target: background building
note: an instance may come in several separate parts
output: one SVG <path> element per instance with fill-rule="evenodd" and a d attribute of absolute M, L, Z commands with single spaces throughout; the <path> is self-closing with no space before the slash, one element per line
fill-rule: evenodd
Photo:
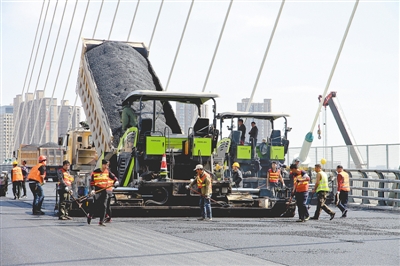
<path fill-rule="evenodd" d="M 11 158 L 12 153 L 11 149 L 13 148 L 8 144 L 13 142 L 14 141 L 13 126 L 14 128 L 13 109 L 14 109 L 12 105 L 8 105 L 10 106 L 0 106 L 0 122 L 1 120 L 0 127 L 0 163 L 2 163 L 7 159 Z"/>
<path fill-rule="evenodd" d="M 245 120 L 245 124 L 247 132 L 246 133 L 246 140 L 244 141 L 248 142 L 249 141 L 249 137 L 248 132 L 250 131 L 251 127 L 251 122 L 253 121 L 255 122 L 258 129 L 258 136 L 257 138 L 258 142 L 261 142 L 263 138 L 267 138 L 271 133 L 271 123 L 268 121 L 256 119 L 242 119 Z M 271 99 L 264 99 L 262 103 L 251 103 L 250 107 L 249 112 L 271 112 Z M 247 105 L 249 101 L 249 98 L 245 98 L 239 103 L 237 103 L 237 111 L 245 111 Z"/>
<path fill-rule="evenodd" d="M 82 107 L 78 107 L 70 106 L 68 100 L 63 100 L 65 101 L 62 101 L 60 106 L 58 106 L 58 112 L 60 115 L 58 121 L 58 130 L 59 136 L 65 135 L 70 128 L 76 128 L 79 126 L 79 122 L 81 122 L 80 112 L 81 108 Z"/>
<path fill-rule="evenodd" d="M 196 106 L 193 104 L 188 104 L 184 103 L 176 102 L 176 117 L 180 126 L 181 126 L 182 131 L 183 135 L 188 133 L 188 129 L 193 126 L 194 122 L 194 118 L 197 118 L 198 111 Z M 204 117 L 209 117 L 208 106 L 209 105 L 202 105 L 201 108 L 201 116 Z M 211 125 L 212 121 L 210 121 Z"/>

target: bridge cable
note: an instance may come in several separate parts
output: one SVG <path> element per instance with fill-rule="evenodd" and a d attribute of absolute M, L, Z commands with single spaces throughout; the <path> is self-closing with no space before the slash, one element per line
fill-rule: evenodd
<path fill-rule="evenodd" d="M 282 0 L 282 1 L 276 20 L 267 46 L 258 74 L 252 91 L 251 96 L 247 104 L 245 111 L 248 112 L 250 108 L 256 89 L 258 85 L 258 82 L 262 72 L 266 58 L 268 54 L 274 35 L 276 29 L 282 12 L 285 1 L 286 0 Z"/>
<path fill-rule="evenodd" d="M 140 2 L 140 0 L 138 0 L 135 10 L 134 15 L 132 19 L 132 21 L 130 27 L 129 33 L 127 39 L 128 42 L 131 34 L 131 32 L 133 27 L 137 12 Z"/>
<path fill-rule="evenodd" d="M 164 0 L 161 1 L 163 2 L 161 2 L 157 17 L 155 23 L 152 33 L 149 43 L 148 49 L 150 50 L 150 49 L 152 42 L 155 32 L 157 26 L 161 11 L 163 6 Z"/>
<path fill-rule="evenodd" d="M 323 99 L 325 99 L 327 95 L 327 92 L 329 88 L 331 80 L 335 71 L 336 66 L 341 54 L 342 49 L 343 47 L 353 19 L 358 6 L 359 0 L 356 0 L 344 34 L 339 48 L 333 65 L 323 94 L 321 102 L 319 104 L 316 115 L 313 122 L 310 132 L 308 132 L 301 148 L 299 156 L 300 161 L 304 161 L 307 157 L 310 149 L 311 147 L 311 143 L 313 138 L 312 133 L 315 127 L 318 117 L 318 115 L 322 107 L 323 103 Z"/>
<path fill-rule="evenodd" d="M 22 91 L 21 96 L 22 94 L 21 100 L 18 105 L 17 107 L 14 124 L 14 133 L 17 132 L 17 125 L 19 122 L 19 117 L 20 105 L 22 102 L 23 97 L 25 92 L 25 87 L 29 71 L 31 64 L 32 57 L 34 52 L 37 38 L 40 26 L 44 8 L 45 4 L 45 0 L 43 0 L 43 2 L 39 19 L 33 44 L 28 66 L 26 73 Z M 6 155 L 9 159 L 12 155 L 12 151 L 15 147 L 15 143 L 17 138 L 16 134 L 14 134 L 14 142 L 10 141 L 8 145 L 7 150 L 9 153 Z"/>
<path fill-rule="evenodd" d="M 90 4 L 90 0 L 88 0 L 82 23 L 81 24 L 80 32 L 79 32 L 76 44 L 74 53 L 73 60 L 71 64 L 69 72 L 64 91 L 63 97 L 61 101 L 63 101 L 65 97 L 66 90 L 67 90 L 70 78 L 75 61 L 80 40 L 85 23 L 88 9 Z M 71 128 L 72 126 L 72 119 L 76 108 L 75 107 L 78 95 L 77 93 L 76 95 L 73 108 L 72 109 L 72 113 L 70 118 L 69 119 L 67 130 Z M 61 113 L 61 109 L 60 107 L 58 114 L 57 119 L 59 119 Z M 58 120 L 57 123 L 58 125 Z"/>
<path fill-rule="evenodd" d="M 39 104 L 38 112 L 36 115 L 36 117 L 32 132 L 30 143 L 32 143 L 33 139 L 36 134 L 35 133 L 36 128 L 40 115 L 40 113 L 43 101 L 44 101 L 45 92 L 47 87 L 48 80 L 52 66 L 55 53 L 58 43 L 59 36 L 61 31 L 64 19 L 65 12 L 67 5 L 67 1 L 65 1 L 65 3 L 62 16 L 61 18 L 60 25 L 58 30 L 57 35 L 52 54 L 49 67 L 48 70 L 46 79 L 43 91 L 43 98 L 40 99 Z M 37 144 L 41 144 L 40 142 Z M 51 112 L 51 110 L 48 111 Z"/>
<path fill-rule="evenodd" d="M 177 57 L 179 53 L 180 47 L 185 33 L 188 22 L 192 9 L 194 2 L 194 0 L 192 0 L 188 13 L 186 20 L 181 37 L 179 43 L 175 56 L 171 69 L 168 79 L 165 89 L 165 91 L 167 91 L 171 77 L 173 72 Z"/>
<path fill-rule="evenodd" d="M 52 94 L 50 101 L 49 108 L 50 112 L 46 113 L 46 117 L 45 122 L 48 119 L 53 106 L 54 96 L 57 86 L 61 68 L 63 64 L 64 60 L 65 53 L 68 43 L 70 35 L 73 22 L 75 17 L 78 0 L 75 0 L 75 4 L 70 24 L 66 38 L 63 50 L 62 57 L 61 57 L 59 66 Z M 50 142 L 53 136 L 56 143 L 57 138 L 57 134 L 58 130 L 54 130 L 54 135 L 50 137 Z M 43 137 L 45 130 L 46 127 L 43 127 L 39 143 L 42 143 Z M 59 117 L 57 116 L 56 115 L 54 124 L 58 129 L 58 125 Z M 60 102 L 60 106 L 59 110 L 61 111 L 63 104 L 64 97 Z M 63 94 L 65 97 L 65 93 L 66 87 Z M 57 99 L 55 105 L 57 108 Z"/>
<path fill-rule="evenodd" d="M 99 20 L 102 10 L 103 4 L 104 4 L 104 0 L 102 0 L 98 15 L 96 22 L 94 31 L 92 37 L 92 39 L 94 39 L 98 24 Z"/>
<path fill-rule="evenodd" d="M 120 0 L 118 0 L 115 12 L 114 11 L 114 15 L 112 23 L 108 37 L 108 40 L 110 40 L 110 38 L 113 28 L 115 20 L 118 10 L 120 2 Z"/>
<path fill-rule="evenodd" d="M 51 33 L 55 16 L 58 4 L 58 0 L 57 1 L 54 10 L 54 11 L 50 26 L 49 31 L 48 37 L 46 43 L 43 54 L 43 56 L 36 84 L 35 89 L 33 95 L 35 97 L 40 77 L 42 70 L 43 65 L 46 54 L 47 49 Z M 27 122 L 25 125 L 24 134 L 23 132 L 21 143 L 23 143 L 25 139 L 26 133 L 29 124 L 30 124 L 27 120 Z M 29 119 L 31 116 L 32 111 L 33 107 L 33 100 L 28 114 L 26 117 Z M 32 135 L 34 135 L 34 131 L 31 131 Z"/>
<path fill-rule="evenodd" d="M 217 53 L 222 36 L 224 31 L 225 27 L 230 11 L 233 1 L 234 0 L 231 0 L 225 17 L 221 31 L 217 43 L 212 59 L 209 69 L 207 74 L 206 79 L 203 86 L 202 92 L 204 92 L 207 84 L 210 73 L 212 69 L 215 58 Z"/>

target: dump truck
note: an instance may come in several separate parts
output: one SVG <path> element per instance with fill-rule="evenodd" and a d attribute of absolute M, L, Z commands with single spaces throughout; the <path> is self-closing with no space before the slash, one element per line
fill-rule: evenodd
<path fill-rule="evenodd" d="M 77 88 L 93 139 L 94 146 L 99 157 L 96 167 L 100 167 L 102 158 L 110 160 L 110 169 L 119 179 L 121 186 L 114 190 L 111 205 L 114 216 L 198 216 L 198 208 L 199 194 L 185 188 L 194 177 L 194 169 L 197 164 L 203 164 L 208 172 L 213 176 L 213 159 L 218 140 L 216 102 L 217 94 L 207 93 L 189 93 L 164 91 L 148 59 L 148 51 L 144 43 L 107 41 L 88 39 L 83 39 L 83 45 L 80 64 Z M 271 199 L 251 193 L 234 192 L 229 181 L 213 179 L 213 216 L 270 217 L 283 215 L 290 217 L 294 216 L 295 204 L 288 204 L 287 198 Z M 179 102 L 196 106 L 198 113 L 192 127 L 187 132 L 183 132 L 176 118 L 170 102 Z M 123 132 L 121 122 L 121 107 L 128 105 L 132 108 L 137 118 L 138 123 Z M 212 117 L 206 117 L 201 112 L 201 106 L 207 102 L 212 102 Z M 167 167 L 163 167 L 163 161 L 167 163 Z"/>

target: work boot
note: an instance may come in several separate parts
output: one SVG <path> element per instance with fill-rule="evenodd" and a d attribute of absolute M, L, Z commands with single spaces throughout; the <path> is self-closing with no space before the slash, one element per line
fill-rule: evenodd
<path fill-rule="evenodd" d="M 335 217 L 335 213 L 334 212 L 330 214 L 330 220 L 331 220 Z"/>
<path fill-rule="evenodd" d="M 298 219 L 298 220 L 295 221 L 297 222 L 304 222 L 306 221 L 302 219 Z"/>
<path fill-rule="evenodd" d="M 73 220 L 71 219 L 73 218 L 67 215 L 64 217 L 69 220 Z"/>
<path fill-rule="evenodd" d="M 87 223 L 90 225 L 92 218 L 89 214 L 87 217 Z"/>
<path fill-rule="evenodd" d="M 204 220 L 208 221 L 212 221 L 212 218 L 207 218 Z"/>
<path fill-rule="evenodd" d="M 346 218 L 347 216 L 347 210 L 344 210 L 342 213 L 341 219 L 342 218 Z"/>
<path fill-rule="evenodd" d="M 201 221 L 206 219 L 203 217 L 201 217 L 197 219 L 197 220 Z"/>
<path fill-rule="evenodd" d="M 111 221 L 111 217 L 108 215 L 106 215 L 106 218 L 104 220 L 105 223 L 110 223 Z"/>
<path fill-rule="evenodd" d="M 106 226 L 105 223 L 101 222 L 99 222 L 99 226 Z"/>
<path fill-rule="evenodd" d="M 310 217 L 311 220 L 318 220 L 320 218 L 316 217 Z"/>
<path fill-rule="evenodd" d="M 304 221 L 308 221 L 310 218 L 310 216 L 309 216 L 305 218 Z"/>
<path fill-rule="evenodd" d="M 68 219 L 64 216 L 60 216 L 59 219 L 60 220 L 66 220 Z"/>

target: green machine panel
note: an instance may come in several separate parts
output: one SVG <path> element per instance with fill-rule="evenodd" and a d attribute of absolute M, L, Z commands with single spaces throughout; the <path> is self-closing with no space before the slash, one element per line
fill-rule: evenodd
<path fill-rule="evenodd" d="M 236 158 L 239 159 L 251 159 L 251 146 L 247 146 L 239 145 L 237 147 L 237 154 Z"/>
<path fill-rule="evenodd" d="M 193 140 L 192 155 L 195 156 L 211 156 L 212 140 L 211 138 L 194 138 Z"/>
<path fill-rule="evenodd" d="M 166 149 L 165 141 L 166 143 L 165 137 L 161 136 L 147 136 L 146 139 L 146 154 L 149 155 L 162 155 L 165 153 Z"/>
<path fill-rule="evenodd" d="M 284 147 L 282 146 L 271 146 L 270 149 L 270 159 L 275 160 L 283 160 L 285 159 L 284 154 Z"/>

